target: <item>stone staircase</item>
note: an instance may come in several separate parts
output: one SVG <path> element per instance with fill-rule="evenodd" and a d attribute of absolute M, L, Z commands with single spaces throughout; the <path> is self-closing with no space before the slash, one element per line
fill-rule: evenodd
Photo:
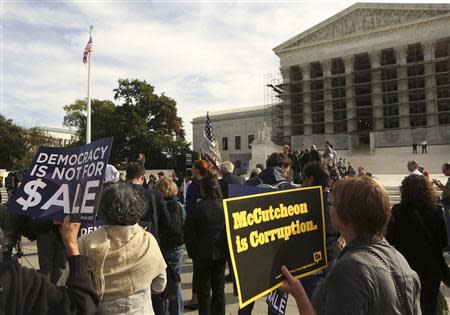
<path fill-rule="evenodd" d="M 384 188 L 386 189 L 389 195 L 389 198 L 391 209 L 393 205 L 399 203 L 401 200 L 400 192 L 400 188 L 397 186 L 385 186 Z"/>
<path fill-rule="evenodd" d="M 371 172 L 373 174 L 398 174 L 407 173 L 407 169 L 406 165 L 409 160 L 415 160 L 419 165 L 423 165 L 430 173 L 438 174 L 442 172 L 441 170 L 442 164 L 450 161 L 450 145 L 434 145 L 428 147 L 428 154 L 412 154 L 412 149 L 408 147 L 382 148 L 377 148 L 371 155 L 368 150 L 355 149 L 351 154 L 348 151 L 342 150 L 337 151 L 339 157 L 345 158 L 353 167 L 356 171 L 358 166 L 363 166 L 367 172 Z"/>
<path fill-rule="evenodd" d="M 400 187 L 398 186 L 384 186 L 384 187 L 387 191 L 389 195 L 389 199 L 391 208 L 392 208 L 392 206 L 400 202 L 401 200 L 400 191 Z M 438 190 L 435 189 L 436 196 L 440 196 L 442 193 L 442 191 Z"/>

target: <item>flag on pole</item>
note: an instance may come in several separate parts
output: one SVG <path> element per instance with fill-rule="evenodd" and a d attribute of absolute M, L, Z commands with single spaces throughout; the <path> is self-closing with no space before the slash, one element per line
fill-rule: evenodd
<path fill-rule="evenodd" d="M 83 62 L 85 65 L 88 61 L 88 57 L 91 53 L 93 51 L 92 36 L 90 36 L 90 38 L 85 48 L 83 56 Z"/>
<path fill-rule="evenodd" d="M 203 136 L 200 147 L 201 152 L 210 163 L 218 169 L 221 162 L 221 155 L 219 150 L 217 141 L 214 136 L 213 129 L 209 115 L 209 113 L 207 112 L 204 130 Z"/>

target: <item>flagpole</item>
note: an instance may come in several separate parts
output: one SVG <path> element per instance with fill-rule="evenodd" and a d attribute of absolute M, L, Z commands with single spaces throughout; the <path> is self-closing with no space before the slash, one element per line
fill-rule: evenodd
<path fill-rule="evenodd" d="M 87 98 L 87 112 L 86 133 L 86 144 L 89 144 L 91 141 L 91 75 L 90 71 L 91 65 L 91 53 L 89 53 L 88 56 L 88 77 Z M 93 27 L 91 24 L 90 29 L 90 38 L 91 38 Z"/>

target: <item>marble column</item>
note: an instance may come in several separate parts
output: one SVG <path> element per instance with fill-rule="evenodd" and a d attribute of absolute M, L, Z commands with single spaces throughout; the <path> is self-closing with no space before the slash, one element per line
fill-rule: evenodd
<path fill-rule="evenodd" d="M 353 83 L 354 81 L 353 76 L 354 56 L 348 56 L 343 58 L 345 65 L 346 96 L 347 106 L 347 132 L 352 132 L 356 131 L 356 119 L 355 96 Z"/>
<path fill-rule="evenodd" d="M 425 92 L 426 100 L 427 126 L 432 126 L 437 125 L 438 121 L 437 112 L 437 96 L 436 91 L 435 76 L 434 51 L 434 47 L 435 47 L 433 42 L 426 42 L 422 44 L 424 55 Z"/>
<path fill-rule="evenodd" d="M 371 64 L 371 68 L 372 76 L 371 81 L 372 85 L 372 89 L 373 125 L 373 130 L 384 130 L 384 117 L 383 108 L 382 93 L 381 74 L 380 63 L 381 51 L 376 51 L 374 52 L 370 52 L 369 56 Z"/>
<path fill-rule="evenodd" d="M 303 104 L 304 126 L 304 136 L 312 135 L 312 115 L 311 100 L 310 77 L 310 65 L 306 64 L 301 66 L 302 75 L 303 81 Z"/>
<path fill-rule="evenodd" d="M 343 57 L 343 59 L 345 66 L 345 73 L 346 95 L 347 121 L 347 146 L 349 154 L 351 154 L 353 149 L 357 142 L 356 136 L 352 135 L 357 129 L 356 119 L 356 115 L 355 96 L 353 83 L 354 83 L 353 71 L 354 65 L 354 55 Z"/>
<path fill-rule="evenodd" d="M 394 49 L 396 56 L 396 61 L 398 65 L 398 72 L 397 72 L 399 104 L 399 117 L 400 115 L 399 124 L 399 128 L 410 128 L 409 109 L 408 82 L 407 73 L 407 46 L 401 46 L 399 47 L 395 47 Z"/>
<path fill-rule="evenodd" d="M 332 63 L 331 60 L 326 60 L 322 62 L 323 75 L 324 95 L 324 116 L 325 130 L 325 134 L 334 134 L 333 122 L 334 123 L 333 111 L 332 96 L 332 88 L 331 67 Z"/>

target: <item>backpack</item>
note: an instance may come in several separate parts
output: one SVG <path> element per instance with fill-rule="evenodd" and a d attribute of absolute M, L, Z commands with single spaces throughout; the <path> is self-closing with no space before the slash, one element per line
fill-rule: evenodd
<path fill-rule="evenodd" d="M 168 211 L 170 216 L 170 220 L 171 224 L 169 233 L 165 236 L 166 240 L 166 246 L 169 248 L 174 248 L 184 244 L 183 233 L 184 223 L 186 215 L 185 214 L 184 207 L 179 201 L 171 199 L 166 201 Z"/>

